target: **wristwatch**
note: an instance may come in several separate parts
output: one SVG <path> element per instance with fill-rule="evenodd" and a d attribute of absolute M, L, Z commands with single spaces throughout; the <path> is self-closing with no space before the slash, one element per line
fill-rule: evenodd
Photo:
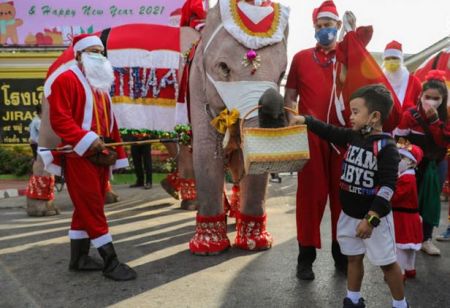
<path fill-rule="evenodd" d="M 380 224 L 380 220 L 377 216 L 366 214 L 364 218 L 374 227 L 376 227 Z"/>

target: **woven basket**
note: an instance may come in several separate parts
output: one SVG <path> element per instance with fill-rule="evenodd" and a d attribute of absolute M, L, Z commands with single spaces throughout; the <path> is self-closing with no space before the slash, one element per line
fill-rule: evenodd
<path fill-rule="evenodd" d="M 246 174 L 257 174 L 287 172 L 296 172 L 301 170 L 309 158 L 309 145 L 307 135 L 307 129 L 305 125 L 298 125 L 280 128 L 243 128 L 245 118 L 252 112 L 260 107 L 256 107 L 245 115 L 241 123 L 241 128 L 242 148 Z M 284 108 L 292 113 L 297 114 L 295 111 L 289 108 Z"/>

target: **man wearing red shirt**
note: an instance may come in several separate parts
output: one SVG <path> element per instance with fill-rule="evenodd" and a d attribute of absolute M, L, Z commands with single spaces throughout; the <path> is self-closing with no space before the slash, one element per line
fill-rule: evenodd
<path fill-rule="evenodd" d="M 332 221 L 332 253 L 336 268 L 345 272 L 347 263 L 346 257 L 341 253 L 336 237 L 336 228 L 341 208 L 339 200 L 339 180 L 341 172 L 341 164 L 344 151 L 308 132 L 310 152 L 310 159 L 298 176 L 297 205 L 296 217 L 297 221 L 297 236 L 300 252 L 298 258 L 297 275 L 299 279 L 311 280 L 315 278 L 312 265 L 316 257 L 316 248 L 321 248 L 320 231 L 320 224 L 329 195 Z M 325 122 L 340 126 L 336 112 L 333 89 L 334 76 L 339 76 L 335 66 L 337 32 L 342 25 L 333 1 L 326 1 L 313 11 L 313 19 L 317 43 L 316 47 L 300 51 L 294 56 L 288 77 L 285 95 L 285 103 L 287 107 L 295 106 L 299 96 L 298 111 L 303 114 L 311 115 Z"/>

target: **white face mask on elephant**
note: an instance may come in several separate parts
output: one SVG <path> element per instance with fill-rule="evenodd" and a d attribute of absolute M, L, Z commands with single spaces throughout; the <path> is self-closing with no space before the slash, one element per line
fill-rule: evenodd
<path fill-rule="evenodd" d="M 259 100 L 266 90 L 272 88 L 278 91 L 278 86 L 276 83 L 267 81 L 243 81 L 231 82 L 215 81 L 208 73 L 207 75 L 208 79 L 214 86 L 226 107 L 230 111 L 236 108 L 239 112 L 239 118 L 243 118 L 247 113 L 258 105 Z M 253 111 L 247 118 L 251 118 L 257 116 L 257 111 Z"/>

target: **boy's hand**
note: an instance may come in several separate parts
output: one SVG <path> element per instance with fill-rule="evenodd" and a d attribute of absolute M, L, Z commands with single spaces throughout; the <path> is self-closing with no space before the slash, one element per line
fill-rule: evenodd
<path fill-rule="evenodd" d="M 289 124 L 290 126 L 295 125 L 300 125 L 305 124 L 305 117 L 300 115 L 296 116 L 290 116 L 289 119 Z"/>
<path fill-rule="evenodd" d="M 365 219 L 363 219 L 358 225 L 356 229 L 356 236 L 362 239 L 366 239 L 370 238 L 371 235 L 373 230 L 373 226 Z"/>

